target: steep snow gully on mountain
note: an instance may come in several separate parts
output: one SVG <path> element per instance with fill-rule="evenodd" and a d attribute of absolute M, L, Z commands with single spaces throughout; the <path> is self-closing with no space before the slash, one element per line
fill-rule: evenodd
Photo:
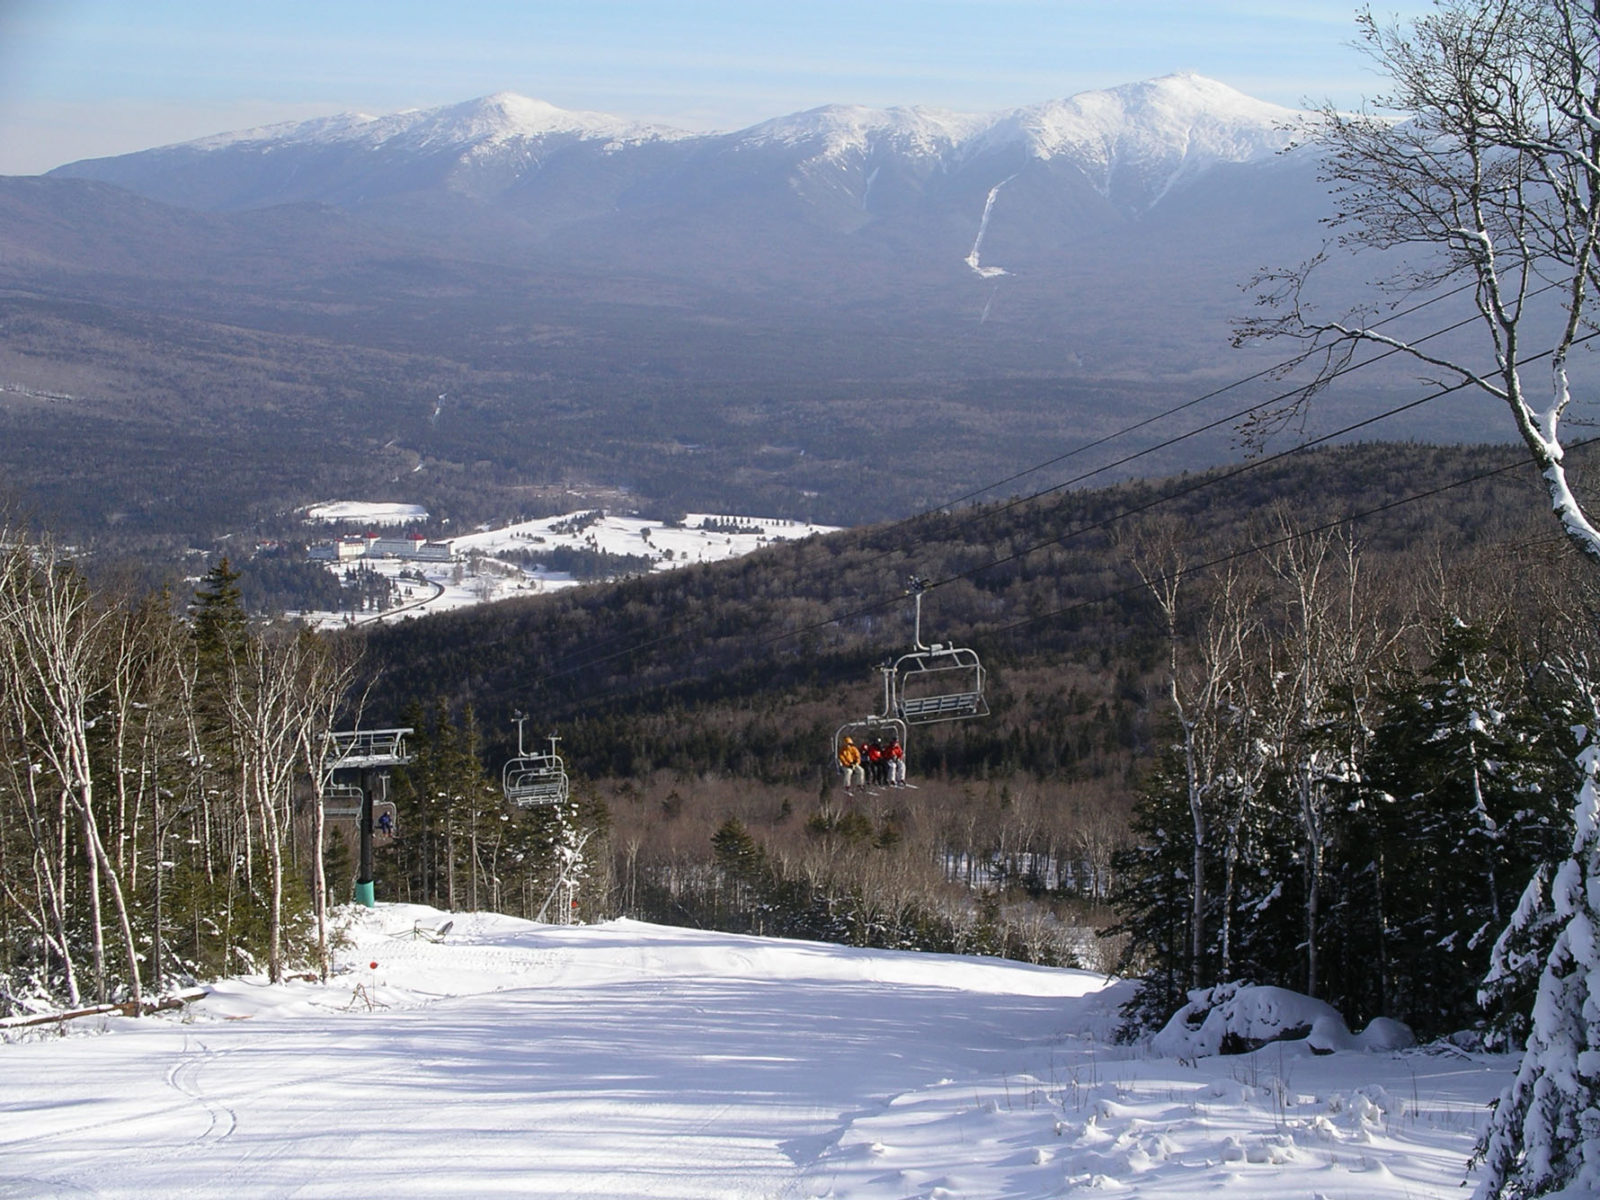
<path fill-rule="evenodd" d="M 429 908 L 389 904 L 344 913 L 350 937 L 331 984 L 226 980 L 184 1015 L 80 1020 L 68 1036 L 17 1030 L 0 1050 L 0 1196 L 514 1196 L 878 1200 L 1074 1196 L 1198 1197 L 1226 1190 L 1231 1200 L 1419 1200 L 1457 1195 L 1471 1144 L 1511 1066 L 1504 1058 L 1459 1052 L 1341 1050 L 1315 1056 L 1304 1043 L 1281 1043 L 1238 1057 L 1166 1058 L 1109 1039 L 1126 986 L 1096 975 L 996 960 L 862 950 L 615 921 L 592 927 L 547 927 L 493 914 L 457 914 L 442 942 L 431 938 L 452 916 Z"/>

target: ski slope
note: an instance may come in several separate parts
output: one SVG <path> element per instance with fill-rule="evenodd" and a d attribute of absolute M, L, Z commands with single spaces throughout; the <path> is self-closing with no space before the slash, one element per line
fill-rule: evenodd
<path fill-rule="evenodd" d="M 859 950 L 614 921 L 593 927 L 547 927 L 493 914 L 449 915 L 412 905 L 346 912 L 348 941 L 331 984 L 227 980 L 183 1014 L 78 1020 L 65 1038 L 53 1030 L 11 1031 L 0 1055 L 0 1197 L 467 1196 L 881 1200 L 1081 1196 L 1368 1200 L 1457 1196 L 1472 1141 L 1512 1066 L 1505 1058 L 1419 1051 L 1312 1056 L 1299 1045 L 1272 1046 L 1248 1056 L 1177 1061 L 1108 1040 L 1127 987 L 1096 975 L 983 959 Z M 454 920 L 442 943 L 415 935 Z"/>

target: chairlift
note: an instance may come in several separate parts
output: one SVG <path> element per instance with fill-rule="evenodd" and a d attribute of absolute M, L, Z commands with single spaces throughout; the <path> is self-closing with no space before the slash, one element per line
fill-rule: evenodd
<path fill-rule="evenodd" d="M 549 735 L 550 748 L 549 752 L 530 752 L 524 749 L 523 734 L 524 716 L 518 713 L 516 720 L 518 731 L 518 754 L 504 765 L 502 779 L 503 791 L 507 801 L 522 809 L 563 803 L 569 798 L 570 787 L 562 759 L 556 752 L 557 736 Z"/>
<path fill-rule="evenodd" d="M 408 765 L 411 759 L 405 745 L 405 737 L 414 731 L 408 728 L 330 732 L 326 737 L 321 768 L 326 776 L 340 770 L 364 770 L 379 769 Z"/>
<path fill-rule="evenodd" d="M 322 806 L 325 817 L 332 819 L 360 819 L 364 794 L 360 786 L 355 784 L 329 782 L 324 784 L 322 795 Z"/>
<path fill-rule="evenodd" d="M 372 805 L 373 827 L 373 837 L 378 840 L 391 841 L 398 837 L 398 811 L 395 802 L 386 800 L 380 801 L 375 800 Z"/>
<path fill-rule="evenodd" d="M 908 582 L 908 591 L 914 598 L 914 650 L 896 659 L 889 673 L 890 712 L 909 725 L 924 724 L 986 716 L 990 711 L 984 695 L 985 671 L 975 650 L 944 643 L 923 644 L 920 633 L 921 605 L 925 582 L 913 576 Z"/>
<path fill-rule="evenodd" d="M 404 738 L 414 730 L 408 727 L 373 730 L 330 731 L 324 742 L 319 768 L 325 796 L 332 793 L 348 807 L 350 792 L 340 788 L 351 788 L 362 797 L 363 810 L 358 810 L 358 863 L 354 901 L 371 909 L 376 904 L 373 862 L 374 843 L 380 836 L 386 841 L 394 838 L 397 816 L 393 803 L 379 797 L 380 789 L 386 796 L 388 771 L 412 762 Z M 336 773 L 358 771 L 361 785 L 335 784 Z M 386 809 L 388 813 L 387 829 L 380 831 L 375 828 L 375 819 Z"/>
<path fill-rule="evenodd" d="M 879 668 L 884 675 L 884 711 L 844 723 L 835 732 L 832 745 L 833 761 L 837 764 L 846 737 L 851 738 L 859 747 L 876 738 L 881 741 L 891 738 L 899 740 L 903 747 L 907 739 L 907 722 L 892 712 L 892 668 L 886 665 Z"/>

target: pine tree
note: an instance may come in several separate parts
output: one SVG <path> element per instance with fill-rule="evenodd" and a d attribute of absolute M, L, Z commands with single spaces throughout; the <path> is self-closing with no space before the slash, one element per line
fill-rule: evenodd
<path fill-rule="evenodd" d="M 1131 845 L 1113 855 L 1112 869 L 1115 882 L 1109 901 L 1120 920 L 1102 936 L 1127 938 L 1119 970 L 1140 976 L 1140 989 L 1122 1010 L 1128 1031 L 1159 1026 L 1184 1003 L 1192 974 L 1189 903 L 1193 840 L 1187 802 L 1184 769 L 1177 750 L 1169 750 L 1137 803 L 1131 819 Z"/>
<path fill-rule="evenodd" d="M 200 656 L 202 672 L 214 675 L 225 668 L 226 664 L 242 650 L 248 634 L 248 624 L 238 583 L 241 575 L 231 567 L 228 558 L 224 557 L 206 573 L 195 593 L 191 607 L 193 635 Z"/>
<path fill-rule="evenodd" d="M 711 838 L 714 859 L 726 882 L 723 918 L 731 928 L 753 929 L 756 908 L 761 904 L 770 869 L 765 852 L 741 821 L 730 816 Z"/>
<path fill-rule="evenodd" d="M 1478 1019 L 1474 991 L 1487 972 L 1493 940 L 1513 914 L 1512 899 L 1541 863 L 1555 856 L 1569 826 L 1560 797 L 1575 791 L 1574 746 L 1561 698 L 1527 690 L 1512 659 L 1494 648 L 1484 631 L 1461 624 L 1448 630 L 1424 677 L 1393 694 L 1368 762 L 1368 795 L 1376 805 L 1385 882 L 1385 927 L 1378 931 L 1388 966 L 1384 989 L 1385 1010 L 1425 1034 L 1450 1032 Z"/>

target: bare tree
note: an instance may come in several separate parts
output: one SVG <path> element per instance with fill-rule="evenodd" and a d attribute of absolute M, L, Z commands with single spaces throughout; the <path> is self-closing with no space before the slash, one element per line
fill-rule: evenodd
<path fill-rule="evenodd" d="M 109 894 L 125 949 L 130 997 L 135 1006 L 142 1001 L 139 957 L 117 861 L 108 854 L 96 801 L 96 779 L 90 741 L 96 705 L 106 688 L 104 660 L 130 650 L 111 635 L 122 614 L 97 604 L 86 583 L 52 544 L 39 543 L 9 554 L 0 588 L 0 622 L 12 680 L 10 698 L 17 709 L 24 743 L 59 791 L 63 808 L 71 807 L 80 824 L 88 873 L 87 896 L 91 910 L 92 951 L 98 997 L 104 1003 L 108 991 L 101 889 Z"/>
<path fill-rule="evenodd" d="M 328 934 L 325 858 L 325 819 L 323 790 L 327 781 L 323 765 L 324 751 L 342 709 L 354 677 L 359 657 L 348 642 L 331 643 L 312 639 L 310 634 L 302 634 L 301 695 L 294 720 L 294 737 L 301 764 L 312 780 L 313 800 L 312 823 L 313 854 L 312 871 L 313 907 L 317 930 L 318 974 L 325 983 L 331 971 L 331 952 Z"/>
<path fill-rule="evenodd" d="M 319 767 L 321 739 L 348 685 L 353 664 L 332 654 L 325 643 L 305 631 L 289 634 L 266 633 L 250 637 L 232 664 L 224 700 L 239 755 L 245 793 L 242 799 L 260 825 L 269 874 L 269 980 L 280 983 L 284 972 L 283 927 L 285 852 L 292 830 L 291 811 L 294 780 L 302 770 L 315 774 Z"/>
<path fill-rule="evenodd" d="M 1600 5 L 1572 0 L 1443 0 L 1434 12 L 1403 27 L 1380 24 L 1369 9 L 1358 17 L 1364 48 L 1394 89 L 1354 116 L 1326 106 L 1313 141 L 1326 153 L 1325 179 L 1334 185 L 1338 245 L 1347 250 L 1397 252 L 1403 260 L 1379 284 L 1379 301 L 1351 314 L 1328 316 L 1315 303 L 1315 271 L 1325 254 L 1298 268 L 1261 277 L 1261 300 L 1270 313 L 1242 328 L 1240 338 L 1288 336 L 1324 351 L 1323 372 L 1302 397 L 1308 397 L 1363 344 L 1398 351 L 1425 367 L 1431 377 L 1477 390 L 1503 403 L 1546 484 L 1551 505 L 1569 541 L 1600 566 L 1600 533 L 1567 481 L 1562 424 L 1571 404 L 1570 352 L 1595 332 L 1591 308 L 1600 248 Z M 1385 301 L 1429 295 L 1460 284 L 1470 293 L 1480 337 L 1458 351 L 1387 328 Z M 1535 363 L 1549 375 L 1543 386 L 1529 378 Z"/>
<path fill-rule="evenodd" d="M 7 899 L 25 916 L 38 938 L 59 961 L 68 1001 L 76 1005 L 81 999 L 69 927 L 69 856 L 71 851 L 65 788 L 46 788 L 42 771 L 35 770 L 36 756 L 30 746 L 37 726 L 24 692 L 30 682 L 26 648 L 15 618 L 0 621 L 0 759 L 4 766 L 4 788 L 21 813 L 31 847 L 31 888 L 24 894 L 25 883 L 9 874 L 3 882 Z M 0 612 L 13 613 L 24 603 L 32 562 L 30 545 L 0 538 Z"/>
<path fill-rule="evenodd" d="M 1243 794 L 1234 766 L 1244 748 L 1234 744 L 1241 714 L 1236 693 L 1240 687 L 1254 595 L 1236 570 L 1230 570 L 1215 584 L 1206 613 L 1193 639 L 1184 639 L 1180 601 L 1187 581 L 1186 564 L 1176 527 L 1156 529 L 1149 549 L 1135 555 L 1134 566 L 1151 594 L 1164 623 L 1168 646 L 1167 697 L 1178 725 L 1187 803 L 1191 822 L 1192 860 L 1190 871 L 1190 987 L 1202 987 L 1207 944 L 1206 917 L 1208 906 L 1205 884 L 1210 868 L 1212 832 L 1221 831 L 1226 853 L 1222 970 L 1229 970 L 1231 926 L 1225 911 L 1232 898 L 1233 858 L 1238 849 L 1238 814 L 1223 814 L 1225 793 Z"/>

